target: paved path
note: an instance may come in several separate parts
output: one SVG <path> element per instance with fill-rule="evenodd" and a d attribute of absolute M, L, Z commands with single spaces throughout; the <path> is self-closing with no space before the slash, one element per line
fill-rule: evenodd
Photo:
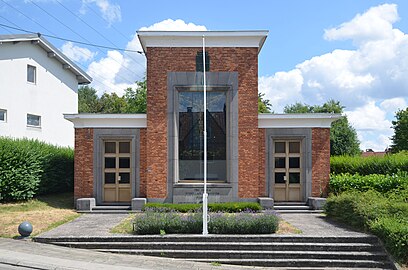
<path fill-rule="evenodd" d="M 84 214 L 76 219 L 68 223 L 66 223 L 50 231 L 41 234 L 41 236 L 46 237 L 78 236 L 106 236 L 113 235 L 109 231 L 118 224 L 129 215 L 127 214 Z"/>
<path fill-rule="evenodd" d="M 334 222 L 322 214 L 311 214 L 280 214 L 279 216 L 286 221 L 296 227 L 302 231 L 302 235 L 321 236 L 357 236 L 368 235 L 363 233 L 354 231 L 354 230 L 341 225 Z"/>

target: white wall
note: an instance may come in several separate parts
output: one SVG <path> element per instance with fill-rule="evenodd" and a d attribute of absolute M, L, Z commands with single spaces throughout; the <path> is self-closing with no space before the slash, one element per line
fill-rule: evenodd
<path fill-rule="evenodd" d="M 35 138 L 53 144 L 63 146 L 74 146 L 74 129 L 72 123 L 64 119 L 63 113 L 77 113 L 77 82 L 76 77 L 71 71 L 62 68 L 62 63 L 53 58 L 49 58 L 46 51 L 40 47 L 29 42 L 20 42 L 16 44 L 8 43 L 0 44 L 0 109 L 7 109 L 7 123 L 0 122 L 0 136 L 7 136 L 17 138 Z M 27 113 L 41 116 L 41 128 L 27 127 Z M 27 82 L 27 66 L 28 64 L 36 67 L 36 84 Z"/>

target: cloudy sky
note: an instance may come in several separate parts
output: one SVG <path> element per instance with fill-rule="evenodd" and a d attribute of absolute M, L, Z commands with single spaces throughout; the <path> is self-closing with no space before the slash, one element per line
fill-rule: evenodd
<path fill-rule="evenodd" d="M 321 104 L 330 99 L 339 100 L 344 106 L 350 122 L 357 130 L 362 149 L 371 148 L 378 151 L 384 150 L 390 143 L 389 137 L 393 134 L 391 123 L 397 110 L 408 107 L 408 0 L 397 0 L 389 2 L 373 0 L 299 1 L 295 0 L 235 1 L 230 0 L 220 1 L 209 0 L 202 3 L 187 0 L 173 1 L 61 0 L 0 0 L 0 34 L 21 34 L 23 30 L 50 35 L 46 38 L 61 50 L 94 78 L 93 86 L 101 93 L 105 91 L 121 94 L 125 89 L 144 77 L 146 61 L 144 56 L 133 51 L 142 50 L 136 35 L 136 30 L 270 30 L 269 35 L 259 57 L 259 91 L 265 93 L 270 100 L 276 113 L 282 112 L 284 106 L 298 101 L 309 104 Z M 89 46 L 83 43 L 96 44 L 104 47 Z"/>

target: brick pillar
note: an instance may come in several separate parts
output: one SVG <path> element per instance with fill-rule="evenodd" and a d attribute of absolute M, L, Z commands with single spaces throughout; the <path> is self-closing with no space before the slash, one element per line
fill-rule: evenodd
<path fill-rule="evenodd" d="M 259 185 L 259 196 L 269 196 L 266 192 L 266 177 L 265 170 L 266 154 L 265 141 L 266 133 L 266 129 L 258 129 L 259 135 L 259 142 L 258 149 L 259 147 L 258 156 L 259 180 L 258 179 Z"/>
<path fill-rule="evenodd" d="M 313 128 L 312 131 L 312 196 L 327 196 L 328 187 L 330 174 L 330 128 Z"/>
<path fill-rule="evenodd" d="M 93 167 L 93 154 L 94 150 L 93 148 L 94 144 L 93 139 L 93 129 L 89 128 L 75 128 L 75 142 L 74 165 L 74 199 L 89 197 L 93 197 L 93 186 L 94 182 Z"/>

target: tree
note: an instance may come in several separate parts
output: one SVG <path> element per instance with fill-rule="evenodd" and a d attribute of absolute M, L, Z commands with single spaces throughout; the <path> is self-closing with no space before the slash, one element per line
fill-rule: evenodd
<path fill-rule="evenodd" d="M 97 95 L 97 91 L 93 88 L 88 86 L 81 86 L 78 90 L 78 112 L 81 113 L 94 113 L 98 112 L 99 108 L 99 99 Z"/>
<path fill-rule="evenodd" d="M 115 93 L 105 93 L 100 97 L 98 97 L 97 92 L 94 88 L 87 86 L 80 87 L 78 90 L 78 109 L 79 113 L 145 113 L 147 105 L 146 98 L 147 94 L 146 79 L 136 82 L 137 88 L 134 90 L 131 88 L 126 89 L 124 94 L 121 98 Z"/>
<path fill-rule="evenodd" d="M 131 87 L 125 90 L 124 98 L 127 104 L 124 112 L 127 113 L 145 113 L 147 108 L 147 87 L 146 80 L 142 80 L 144 81 L 137 82 L 137 87 L 134 91 Z"/>
<path fill-rule="evenodd" d="M 408 150 L 408 106 L 405 110 L 401 110 L 403 109 L 397 111 L 395 116 L 396 120 L 392 122 L 392 127 L 394 130 L 394 135 L 391 137 L 392 141 L 391 151 L 395 153 L 404 150 Z"/>
<path fill-rule="evenodd" d="M 264 97 L 265 94 L 263 93 L 258 93 L 258 113 L 271 113 L 270 108 L 271 110 L 272 105 L 270 104 L 270 100 L 269 100 L 265 98 Z"/>
<path fill-rule="evenodd" d="M 330 134 L 330 155 L 355 155 L 360 154 L 359 143 L 355 129 L 350 125 L 346 115 L 340 119 L 332 123 Z M 286 113 L 343 113 L 344 106 L 341 105 L 339 101 L 330 100 L 322 105 L 312 105 L 303 104 L 298 102 L 294 104 L 285 106 L 284 111 Z"/>

